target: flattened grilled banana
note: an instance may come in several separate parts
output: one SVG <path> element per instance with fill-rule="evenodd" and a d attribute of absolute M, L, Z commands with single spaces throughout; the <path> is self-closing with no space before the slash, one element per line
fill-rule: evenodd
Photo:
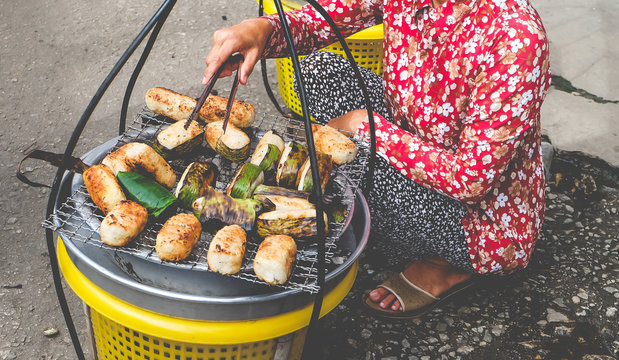
<path fill-rule="evenodd" d="M 293 264 L 296 258 L 297 248 L 295 241 L 292 237 L 285 235 L 273 235 L 265 238 L 260 245 L 254 260 L 254 272 L 258 278 L 270 284 L 284 284 L 288 279 L 292 271 Z"/>
<path fill-rule="evenodd" d="M 340 165 L 354 161 L 357 154 L 357 149 L 355 144 L 345 135 L 336 129 L 327 125 L 319 127 L 313 127 L 313 132 L 316 150 L 322 153 L 327 154 L 332 156 L 332 161 L 339 165 Z"/>
<path fill-rule="evenodd" d="M 198 219 L 190 214 L 182 213 L 174 216 L 167 220 L 159 232 L 156 238 L 156 244 L 155 249 L 159 258 L 166 261 L 179 261 L 187 258 L 198 241 L 201 233 L 201 225 Z"/>
<path fill-rule="evenodd" d="M 176 175 L 168 163 L 150 146 L 142 143 L 132 142 L 124 145 L 108 155 L 103 159 L 102 163 L 110 168 L 115 175 L 120 171 L 126 172 L 137 171 L 143 171 L 153 176 L 156 181 L 168 188 L 172 188 L 176 181 Z"/>
<path fill-rule="evenodd" d="M 100 236 L 103 243 L 112 246 L 124 246 L 138 236 L 140 232 L 144 230 L 148 219 L 148 214 L 146 209 L 137 203 L 129 200 L 124 200 L 119 202 L 117 206 L 110 211 L 101 223 L 100 230 Z"/>
<path fill-rule="evenodd" d="M 100 164 L 91 167 L 84 171 L 83 176 L 84 182 L 88 192 L 94 202 L 106 216 L 121 200 L 127 200 L 114 174 L 107 166 Z"/>
<path fill-rule="evenodd" d="M 171 118 L 177 121 L 186 120 L 196 106 L 196 100 L 192 98 L 161 87 L 154 87 L 147 91 L 145 98 L 146 105 L 151 111 Z M 224 117 L 228 99 L 213 95 L 209 95 L 199 113 L 199 117 L 206 122 L 222 121 Z M 242 101 L 234 100 L 230 116 L 230 123 L 241 128 L 249 127 L 253 122 L 255 118 L 255 109 L 253 105 Z"/>
<path fill-rule="evenodd" d="M 207 255 L 207 262 L 211 271 L 223 274 L 234 274 L 240 271 L 246 247 L 246 233 L 239 225 L 230 225 L 224 227 L 218 231 L 211 241 Z"/>

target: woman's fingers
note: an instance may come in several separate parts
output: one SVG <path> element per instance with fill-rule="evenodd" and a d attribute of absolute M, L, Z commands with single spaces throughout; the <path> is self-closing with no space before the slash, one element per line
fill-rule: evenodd
<path fill-rule="evenodd" d="M 247 51 L 244 55 L 244 59 L 242 64 L 239 70 L 239 80 L 241 84 L 246 85 L 249 77 L 251 74 L 255 66 L 259 59 L 261 54 L 258 53 L 258 51 L 253 49 L 254 50 Z"/>
<path fill-rule="evenodd" d="M 239 70 L 239 81 L 245 85 L 256 63 L 260 58 L 264 49 L 267 40 L 273 30 L 272 25 L 267 20 L 258 18 L 244 21 L 236 25 L 229 28 L 218 30 L 213 34 L 213 46 L 206 58 L 206 67 L 202 81 L 205 85 L 231 55 L 238 52 L 243 55 L 245 59 Z M 239 66 L 237 62 L 236 64 L 226 65 L 222 72 L 221 76 L 230 76 Z"/>
<path fill-rule="evenodd" d="M 231 55 L 235 52 L 234 45 L 224 39 L 220 35 L 221 30 L 216 32 L 213 38 L 213 47 L 207 56 L 206 61 L 207 66 L 205 70 L 202 83 L 206 85 L 207 83 Z M 235 70 L 239 63 L 233 64 L 226 64 L 220 76 L 228 76 Z"/>

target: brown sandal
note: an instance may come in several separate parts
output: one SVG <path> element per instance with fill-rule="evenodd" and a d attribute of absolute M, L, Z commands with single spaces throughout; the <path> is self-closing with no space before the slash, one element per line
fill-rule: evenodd
<path fill-rule="evenodd" d="M 402 310 L 396 311 L 388 308 L 386 309 L 381 308 L 378 303 L 371 300 L 368 294 L 364 299 L 364 305 L 375 316 L 392 319 L 412 319 L 428 313 L 441 303 L 457 293 L 469 288 L 475 284 L 475 277 L 454 286 L 440 296 L 436 297 L 409 281 L 402 272 L 393 276 L 383 283 L 377 286 L 387 290 L 394 295 L 400 303 Z"/>

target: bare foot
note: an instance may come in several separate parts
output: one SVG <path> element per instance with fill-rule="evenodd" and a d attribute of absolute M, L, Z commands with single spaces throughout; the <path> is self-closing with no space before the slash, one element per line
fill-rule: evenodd
<path fill-rule="evenodd" d="M 425 259 L 414 262 L 405 269 L 403 273 L 408 280 L 433 295 L 437 297 L 456 285 L 465 281 L 472 277 L 472 273 L 464 273 L 457 270 L 445 261 L 440 259 Z M 401 311 L 401 306 L 399 301 L 387 290 L 383 288 L 376 288 L 369 293 L 369 298 L 373 301 L 379 304 L 381 308 L 385 309 L 389 307 L 395 311 Z"/>

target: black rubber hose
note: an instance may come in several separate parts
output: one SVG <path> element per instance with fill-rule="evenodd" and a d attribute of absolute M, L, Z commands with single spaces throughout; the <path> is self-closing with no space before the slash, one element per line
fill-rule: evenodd
<path fill-rule="evenodd" d="M 367 177 L 368 181 L 366 184 L 367 190 L 371 189 L 374 169 L 374 160 L 376 152 L 375 125 L 373 114 L 373 107 L 368 94 L 366 85 L 361 75 L 356 63 L 344 38 L 332 19 L 320 4 L 313 0 L 306 0 L 311 5 L 323 16 L 338 38 L 354 72 L 363 94 L 367 109 L 370 128 L 370 138 L 371 144 L 369 166 Z M 308 338 L 310 345 L 304 348 L 303 358 L 308 358 L 308 351 L 314 348 L 311 344 L 316 325 L 320 315 L 324 293 L 325 252 L 324 243 L 319 240 L 318 255 L 318 279 L 319 291 L 316 297 L 308 330 Z M 306 113 L 307 105 L 306 96 L 299 65 L 289 28 L 284 16 L 280 0 L 275 0 L 275 2 L 290 51 L 293 64 L 297 77 L 299 88 L 299 96 L 302 106 L 306 129 L 306 136 L 309 146 L 311 130 L 307 131 L 310 126 L 309 116 Z M 318 173 L 312 162 L 312 171 L 313 175 Z M 310 152 L 310 160 L 315 155 L 314 148 Z M 315 177 L 313 180 L 315 184 L 319 183 Z M 320 216 L 317 208 L 317 216 Z"/>
<path fill-rule="evenodd" d="M 367 86 L 360 72 L 352 54 L 343 36 L 332 19 L 324 8 L 315 0 L 305 0 L 315 8 L 324 18 L 334 32 L 344 51 L 362 91 L 366 105 L 370 130 L 370 154 L 368 167 L 367 180 L 365 186 L 367 191 L 371 190 L 375 165 L 376 146 L 375 123 L 373 113 L 373 106 L 368 93 Z"/>
<path fill-rule="evenodd" d="M 297 78 L 299 93 L 305 126 L 306 138 L 310 155 L 310 162 L 314 184 L 319 184 L 318 171 L 310 119 L 308 111 L 307 99 L 299 62 L 292 37 L 281 2 L 281 0 L 274 0 L 279 16 L 284 34 L 290 51 L 290 55 Z M 317 283 L 319 290 L 315 298 L 312 314 L 308 328 L 308 339 L 311 346 L 304 347 L 303 358 L 309 359 L 309 349 L 313 349 L 312 342 L 320 315 L 324 294 L 325 270 L 325 254 L 324 233 L 322 213 L 322 192 L 320 186 L 315 186 L 314 192 L 317 199 L 318 241 L 318 272 Z M 325 10 L 314 0 L 307 1 L 325 18 L 341 43 L 364 94 L 370 124 L 371 144 L 371 150 L 368 179 L 370 183 L 373 176 L 374 165 L 375 143 L 373 113 L 373 109 L 366 86 L 349 49 L 342 35 L 333 21 Z"/>
<path fill-rule="evenodd" d="M 303 120 L 304 118 L 306 142 L 309 153 L 310 165 L 312 173 L 312 179 L 314 184 L 313 191 L 316 198 L 317 239 L 318 249 L 317 282 L 319 289 L 315 297 L 312 314 L 308 328 L 308 339 L 310 339 L 315 330 L 322 306 L 324 293 L 325 273 L 325 224 L 323 216 L 323 208 L 322 193 L 317 162 L 309 111 L 303 78 L 301 74 L 300 65 L 294 45 L 291 32 L 286 19 L 281 0 L 274 0 L 286 40 L 290 50 L 290 55 L 295 73 L 298 74 L 297 80 L 301 105 Z M 307 358 L 306 353 L 311 346 L 304 346 L 304 358 Z"/>
<path fill-rule="evenodd" d="M 81 134 L 92 113 L 107 89 L 132 54 L 163 14 L 174 6 L 177 0 L 166 0 L 126 50 L 102 83 L 88 105 L 86 109 L 80 118 L 72 134 L 67 145 L 63 156 L 63 160 L 58 169 L 52 184 L 46 211 L 46 219 L 53 213 L 61 182 L 62 177 L 67 168 L 68 160 L 72 155 Z M 46 229 L 46 240 L 54 284 L 55 289 L 70 337 L 76 352 L 77 358 L 81 360 L 85 359 L 78 335 L 74 325 L 62 286 L 54 239 L 54 235 L 52 229 Z"/>
<path fill-rule="evenodd" d="M 135 83 L 149 55 L 161 29 L 167 18 L 170 12 L 171 8 L 168 8 L 161 16 L 155 25 L 138 61 L 127 85 L 122 104 L 119 125 L 119 135 L 123 134 L 126 128 L 126 119 L 129 103 Z"/>
<path fill-rule="evenodd" d="M 260 60 L 262 80 L 266 91 L 269 98 L 279 113 L 283 116 L 288 116 L 283 110 L 276 99 L 274 94 L 268 81 L 267 67 L 266 63 L 266 59 L 262 58 Z M 259 8 L 258 15 L 263 17 L 264 11 L 263 0 L 259 0 Z"/>
<path fill-rule="evenodd" d="M 370 100 L 366 85 L 352 54 L 344 38 L 334 21 L 319 3 L 314 0 L 305 0 L 311 5 L 320 13 L 327 22 L 335 34 L 342 47 L 347 58 L 352 68 L 363 94 L 366 106 L 370 128 L 370 155 L 366 186 L 368 190 L 371 189 L 371 185 L 373 177 L 374 167 L 374 161 L 376 150 L 375 125 L 373 115 L 373 106 Z M 321 308 L 315 303 L 308 331 L 309 334 L 315 333 L 314 329 L 318 321 Z M 319 250 L 319 271 L 324 279 L 324 246 L 321 254 Z M 306 349 L 313 349 L 314 347 L 310 345 L 304 349 L 304 358 L 308 358 L 308 354 Z M 320 292 L 320 303 L 322 303 L 324 280 Z M 299 74 L 296 78 L 301 79 L 300 71 L 295 70 Z M 311 343 L 313 339 L 310 334 L 309 341 Z M 313 180 L 315 184 L 317 180 Z"/>

